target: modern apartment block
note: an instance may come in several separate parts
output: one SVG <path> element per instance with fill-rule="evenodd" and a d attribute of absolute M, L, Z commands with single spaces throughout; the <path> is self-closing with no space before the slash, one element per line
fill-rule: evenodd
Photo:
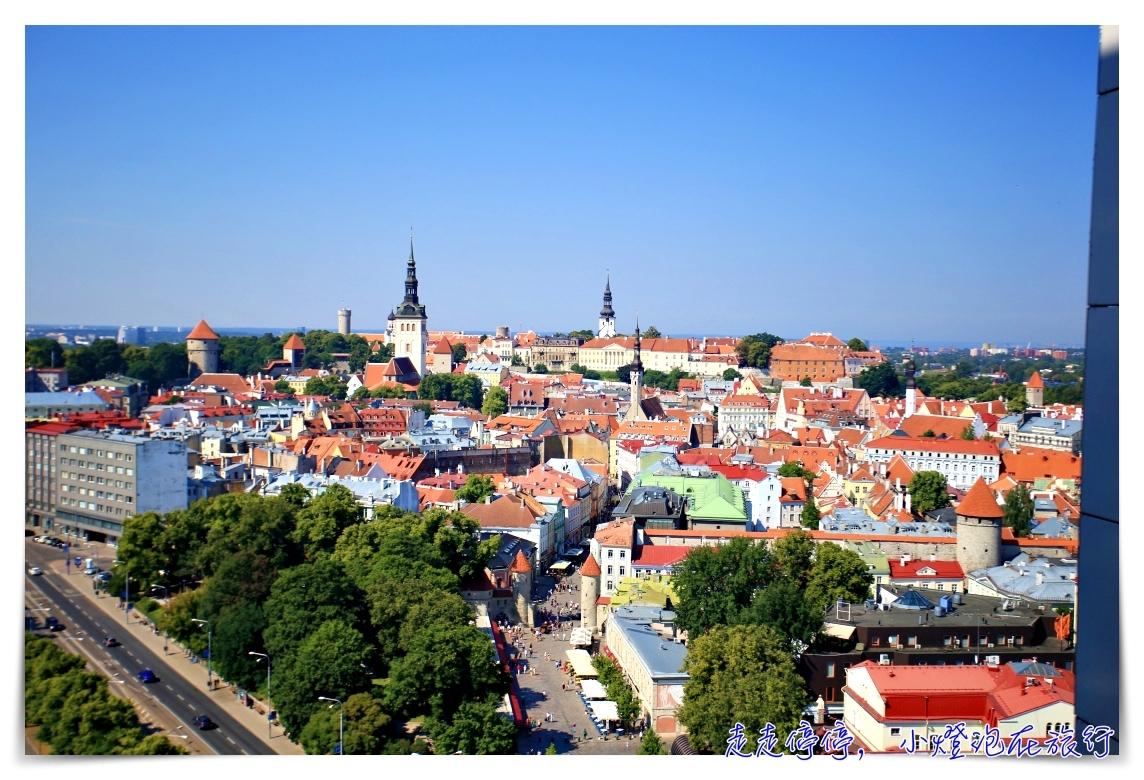
<path fill-rule="evenodd" d="M 28 527 L 51 527 L 55 509 L 55 484 L 57 473 L 57 455 L 56 440 L 60 434 L 75 430 L 75 425 L 59 422 L 32 422 L 26 424 L 25 435 L 26 440 L 25 521 Z"/>
<path fill-rule="evenodd" d="M 54 529 L 65 534 L 72 533 L 86 539 L 115 543 L 122 532 L 124 520 L 132 515 L 147 511 L 166 512 L 187 508 L 187 448 L 183 441 L 109 432 L 84 430 L 60 434 L 56 437 L 55 512 Z"/>

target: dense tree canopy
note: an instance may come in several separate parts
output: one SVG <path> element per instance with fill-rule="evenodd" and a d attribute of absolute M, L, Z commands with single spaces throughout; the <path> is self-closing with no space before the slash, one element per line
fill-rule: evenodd
<path fill-rule="evenodd" d="M 465 485 L 456 490 L 455 497 L 469 503 L 482 503 L 486 497 L 494 495 L 496 490 L 491 477 L 483 475 L 470 474 L 467 478 Z"/>
<path fill-rule="evenodd" d="M 329 375 L 324 377 L 313 377 L 308 380 L 304 388 L 304 393 L 308 395 L 327 396 L 339 400 L 345 399 L 347 390 L 346 384 L 339 379 L 337 375 Z"/>
<path fill-rule="evenodd" d="M 377 507 L 367 523 L 351 493 L 335 485 L 313 497 L 301 486 L 288 486 L 276 497 L 234 493 L 196 502 L 189 509 L 162 515 L 146 513 L 127 519 L 119 553 L 132 567 L 132 581 L 166 582 L 183 574 L 191 587 L 168 602 L 159 626 L 196 653 L 206 650 L 207 632 L 194 618 L 211 621 L 215 669 L 230 682 L 256 691 L 264 684 L 266 669 L 249 651 L 266 652 L 272 658 L 274 704 L 286 729 L 312 753 L 331 750 L 330 711 L 316 699 L 319 695 L 343 699 L 354 724 L 347 737 L 347 752 L 392 753 L 429 752 L 424 744 L 411 742 L 401 728 L 406 719 L 427 718 L 425 728 L 477 753 L 506 750 L 502 724 L 513 725 L 498 715 L 497 729 L 483 721 L 487 698 L 507 691 L 508 677 L 494 660 L 488 636 L 473 626 L 474 609 L 460 597 L 460 581 L 479 573 L 499 547 L 499 536 L 480 542 L 478 523 L 462 513 L 433 509 L 419 515 L 389 506 Z M 484 723 L 485 736 L 472 743 L 472 723 Z"/>
<path fill-rule="evenodd" d="M 767 586 L 777 575 L 776 561 L 763 542 L 753 542 L 743 537 L 736 537 L 726 544 L 718 546 L 701 545 L 692 549 L 683 561 L 676 565 L 672 582 L 679 599 L 676 609 L 679 626 L 694 638 L 715 626 L 733 623 L 743 609 L 750 605 L 757 591 Z"/>
<path fill-rule="evenodd" d="M 693 747 L 704 752 L 721 752 L 725 749 L 728 732 L 737 722 L 742 724 L 750 742 L 768 722 L 774 724 L 781 746 L 787 734 L 797 726 L 810 697 L 803 679 L 797 674 L 786 640 L 768 625 L 714 626 L 708 633 L 690 640 L 684 667 L 690 678 L 684 687 L 684 703 L 678 711 L 679 720 L 687 728 Z"/>
<path fill-rule="evenodd" d="M 1012 528 L 1015 536 L 1020 537 L 1027 536 L 1032 527 L 1032 523 L 1034 516 L 1034 503 L 1028 488 L 1022 484 L 1018 484 L 1006 494 L 1002 520 L 1003 525 Z"/>
<path fill-rule="evenodd" d="M 764 368 L 769 365 L 771 349 L 777 344 L 783 343 L 783 338 L 764 332 L 747 336 L 741 339 L 735 347 L 741 364 L 749 367 Z"/>
<path fill-rule="evenodd" d="M 421 400 L 457 401 L 463 406 L 473 409 L 481 409 L 483 400 L 483 389 L 480 378 L 471 374 L 429 374 L 421 380 L 417 390 L 418 396 Z"/>
<path fill-rule="evenodd" d="M 481 410 L 486 417 L 495 418 L 500 416 L 506 413 L 508 409 L 508 393 L 502 388 L 498 386 L 489 389 L 482 403 Z"/>
<path fill-rule="evenodd" d="M 101 338 L 89 346 L 65 347 L 51 338 L 28 339 L 25 344 L 25 366 L 36 368 L 68 368 L 69 384 L 76 385 L 100 379 L 112 374 L 122 374 L 147 382 L 149 389 L 157 390 L 164 384 L 187 376 L 188 364 L 185 343 L 158 343 L 148 348 L 135 345 L 117 344 L 114 339 Z"/>
<path fill-rule="evenodd" d="M 867 343 L 861 339 L 857 338 L 851 338 L 847 343 L 848 349 L 856 351 L 867 351 L 868 347 Z"/>
<path fill-rule="evenodd" d="M 916 512 L 922 513 L 948 506 L 950 501 L 946 479 L 939 471 L 917 471 L 912 478 L 907 489 L 911 497 L 911 509 Z"/>
<path fill-rule="evenodd" d="M 807 580 L 805 599 L 820 614 L 839 599 L 852 603 L 859 603 L 868 598 L 873 581 L 866 564 L 857 553 L 830 542 L 822 542 L 816 548 L 814 565 Z"/>
<path fill-rule="evenodd" d="M 889 361 L 868 366 L 862 369 L 855 383 L 857 387 L 865 389 L 870 396 L 888 398 L 901 397 L 903 393 L 903 385 L 892 364 Z"/>
<path fill-rule="evenodd" d="M 112 695 L 105 675 L 85 671 L 86 659 L 62 650 L 53 640 L 25 632 L 24 665 L 25 724 L 39 727 L 36 738 L 50 746 L 55 755 L 174 755 L 187 753 L 182 747 L 174 744 L 162 734 L 147 735 L 130 700 Z"/>

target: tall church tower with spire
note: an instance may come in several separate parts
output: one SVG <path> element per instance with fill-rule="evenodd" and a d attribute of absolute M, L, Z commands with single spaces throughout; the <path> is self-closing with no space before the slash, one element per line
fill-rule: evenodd
<path fill-rule="evenodd" d="M 412 235 L 410 245 L 410 252 L 407 264 L 407 276 L 405 282 L 405 297 L 392 316 L 392 332 L 395 358 L 408 358 L 420 376 L 424 377 L 426 373 L 426 357 L 428 349 L 427 317 L 425 306 L 419 303 L 415 261 L 413 247 Z"/>
<path fill-rule="evenodd" d="M 612 305 L 612 296 L 610 288 L 610 275 L 609 273 L 603 299 L 603 306 L 600 313 L 598 338 L 611 338 L 615 336 L 615 315 Z"/>
<path fill-rule="evenodd" d="M 640 331 L 637 318 L 634 346 L 634 356 L 630 366 L 631 401 L 624 418 L 625 421 L 638 420 L 648 420 L 647 416 L 642 407 L 642 378 L 643 370 L 641 358 L 641 350 Z"/>

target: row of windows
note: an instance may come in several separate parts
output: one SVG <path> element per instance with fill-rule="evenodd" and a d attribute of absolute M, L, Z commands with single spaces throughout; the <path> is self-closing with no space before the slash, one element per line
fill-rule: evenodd
<path fill-rule="evenodd" d="M 134 485 L 129 481 L 106 479 L 102 477 L 98 477 L 68 472 L 61 472 L 62 478 L 70 478 L 79 481 L 86 481 L 101 485 L 105 484 L 109 486 L 113 485 L 120 488 L 133 489 Z"/>
<path fill-rule="evenodd" d="M 63 485 L 60 492 L 77 492 L 81 495 L 90 496 L 123 503 L 133 503 L 133 498 L 129 495 L 114 494 L 109 492 L 100 491 L 95 489 L 79 488 L 73 485 Z"/>
<path fill-rule="evenodd" d="M 625 576 L 625 567 L 620 565 L 619 570 L 619 576 Z M 607 574 L 612 576 L 613 572 L 613 566 L 608 564 L 607 569 Z"/>
<path fill-rule="evenodd" d="M 124 460 L 129 462 L 133 460 L 133 456 L 130 454 L 119 452 L 99 450 L 80 446 L 71 446 L 64 444 L 60 444 L 59 448 L 61 452 L 69 452 L 74 454 L 89 455 L 94 455 L 98 457 L 105 457 L 112 460 Z"/>
<path fill-rule="evenodd" d="M 613 558 L 613 554 L 614 550 L 609 548 L 607 551 L 607 558 Z M 619 557 L 622 559 L 626 557 L 626 550 L 619 550 Z"/>
<path fill-rule="evenodd" d="M 75 466 L 79 468 L 85 468 L 91 470 L 105 471 L 109 473 L 113 473 L 130 475 L 134 474 L 133 469 L 129 467 L 113 466 L 109 464 L 105 467 L 103 463 L 97 463 L 93 461 L 87 461 L 65 458 L 61 458 L 61 465 Z M 70 472 L 62 472 L 66 476 Z M 73 472 L 72 478 L 77 478 Z"/>
<path fill-rule="evenodd" d="M 74 499 L 65 497 L 61 497 L 60 502 L 64 505 L 73 506 L 90 511 L 103 512 L 120 516 L 132 516 L 132 510 L 106 505 L 98 504 L 88 501 Z"/>

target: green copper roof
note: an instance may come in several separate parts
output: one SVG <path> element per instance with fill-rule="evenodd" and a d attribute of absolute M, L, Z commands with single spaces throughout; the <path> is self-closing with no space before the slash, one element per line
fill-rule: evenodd
<path fill-rule="evenodd" d="M 711 476 L 680 476 L 658 475 L 643 473 L 631 485 L 656 486 L 671 489 L 688 500 L 687 517 L 699 520 L 719 520 L 731 522 L 745 522 L 747 518 L 744 495 L 741 490 L 721 474 L 716 473 Z"/>

